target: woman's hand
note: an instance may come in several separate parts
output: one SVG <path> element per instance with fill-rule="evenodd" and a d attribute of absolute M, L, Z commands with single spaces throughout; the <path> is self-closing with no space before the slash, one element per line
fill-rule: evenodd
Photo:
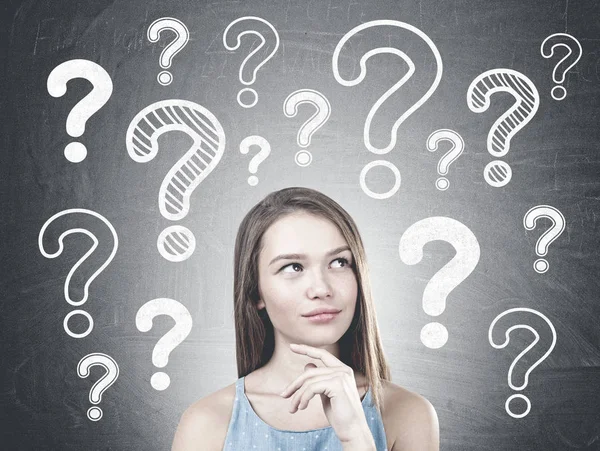
<path fill-rule="evenodd" d="M 316 394 L 320 395 L 325 414 L 339 439 L 343 444 L 358 443 L 362 444 L 371 442 L 375 450 L 374 441 L 367 423 L 354 376 L 354 370 L 324 349 L 312 347 L 307 345 L 297 345 L 291 344 L 290 347 L 294 352 L 307 355 L 323 362 L 325 367 L 318 367 L 312 363 L 307 364 L 304 372 L 285 389 L 280 395 L 285 398 L 291 397 L 290 413 L 306 408 L 309 402 Z"/>

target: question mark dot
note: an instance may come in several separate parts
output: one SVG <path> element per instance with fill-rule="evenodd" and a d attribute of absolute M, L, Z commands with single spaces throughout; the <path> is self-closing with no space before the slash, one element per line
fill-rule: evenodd
<path fill-rule="evenodd" d="M 256 105 L 258 100 L 258 96 L 256 91 L 254 89 L 250 88 L 245 88 L 241 90 L 240 90 L 237 96 L 237 100 L 240 105 L 244 108 L 250 108 Z M 250 103 L 246 103 L 242 101 L 242 94 L 244 93 L 249 93 L 251 98 L 252 99 Z M 247 97 L 249 96 L 244 96 Z"/>
<path fill-rule="evenodd" d="M 312 154 L 307 151 L 303 150 L 298 152 L 297 152 L 295 156 L 295 160 L 296 164 L 302 167 L 307 167 L 305 166 L 311 165 L 310 164 L 312 160 Z"/>
<path fill-rule="evenodd" d="M 484 171 L 484 179 L 490 186 L 495 187 L 502 187 L 507 185 L 510 181 L 512 177 L 512 170 L 510 166 L 505 162 L 501 160 L 495 160 L 490 162 L 485 166 Z"/>
<path fill-rule="evenodd" d="M 161 232 L 157 240 L 157 249 L 162 256 L 169 261 L 174 262 L 181 262 L 189 258 L 194 252 L 196 245 L 196 240 L 194 234 L 186 227 L 178 225 L 168 227 Z"/>
<path fill-rule="evenodd" d="M 535 261 L 533 266 L 535 271 L 538 273 L 542 274 L 548 271 L 549 267 L 549 266 L 548 262 L 544 259 L 539 259 Z"/>
<path fill-rule="evenodd" d="M 531 403 L 529 399 L 525 396 L 521 394 L 514 394 L 508 398 L 505 404 L 505 408 L 508 414 L 514 418 L 522 418 L 526 416 L 530 412 L 531 408 Z M 511 402 L 515 399 L 521 399 L 526 402 L 526 407 L 525 411 L 519 414 L 513 412 L 510 406 Z"/>
<path fill-rule="evenodd" d="M 162 372 L 156 372 L 151 378 L 151 384 L 153 388 L 160 391 L 164 390 L 169 387 L 170 383 L 170 378 L 166 373 Z"/>
<path fill-rule="evenodd" d="M 87 414 L 88 418 L 92 421 L 97 421 L 101 419 L 103 415 L 103 413 L 101 409 L 97 407 L 92 407 L 88 409 Z"/>
<path fill-rule="evenodd" d="M 551 91 L 552 98 L 556 100 L 563 100 L 566 96 L 567 93 L 565 88 L 562 86 L 558 85 L 558 86 L 553 87 Z"/>
<path fill-rule="evenodd" d="M 78 163 L 82 161 L 86 158 L 87 154 L 87 149 L 82 143 L 78 142 L 72 142 L 65 147 L 64 154 L 67 160 L 73 163 Z"/>
<path fill-rule="evenodd" d="M 431 349 L 436 349 L 440 348 L 446 344 L 448 340 L 448 332 L 445 326 L 437 322 L 433 322 L 429 323 L 422 328 L 420 336 L 421 342 L 426 346 Z"/>
<path fill-rule="evenodd" d="M 442 177 L 437 179 L 436 184 L 437 189 L 443 191 L 447 190 L 449 186 L 449 182 L 446 178 Z"/>
<path fill-rule="evenodd" d="M 172 74 L 167 71 L 163 71 L 158 74 L 157 79 L 160 84 L 164 86 L 170 85 L 173 79 Z"/>
<path fill-rule="evenodd" d="M 256 186 L 258 183 L 258 178 L 255 176 L 250 176 L 248 179 L 248 184 L 251 186 Z"/>

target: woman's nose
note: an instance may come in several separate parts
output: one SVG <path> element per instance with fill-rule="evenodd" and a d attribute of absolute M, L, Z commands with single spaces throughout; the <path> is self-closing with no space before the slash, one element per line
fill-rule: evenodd
<path fill-rule="evenodd" d="M 310 285 L 308 289 L 308 293 L 310 298 L 317 297 L 322 297 L 331 296 L 332 292 L 331 286 L 326 274 L 323 271 L 317 270 L 312 273 L 310 280 Z"/>

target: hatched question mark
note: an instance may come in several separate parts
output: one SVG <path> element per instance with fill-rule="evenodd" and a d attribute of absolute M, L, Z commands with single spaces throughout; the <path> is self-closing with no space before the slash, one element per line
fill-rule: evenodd
<path fill-rule="evenodd" d="M 111 357 L 102 353 L 90 353 L 80 360 L 77 367 L 77 374 L 82 378 L 87 378 L 90 374 L 89 369 L 93 366 L 101 366 L 107 371 L 92 387 L 89 394 L 89 400 L 94 406 L 89 408 L 87 412 L 87 417 L 92 421 L 97 421 L 101 419 L 103 415 L 103 411 L 98 405 L 101 401 L 103 393 L 115 382 L 119 375 L 119 367 L 116 361 Z"/>
<path fill-rule="evenodd" d="M 423 259 L 423 249 L 426 243 L 438 240 L 450 243 L 456 249 L 456 255 L 430 279 L 423 293 L 423 308 L 426 314 L 433 316 L 439 316 L 445 309 L 447 296 L 470 275 L 475 268 L 480 258 L 480 247 L 476 237 L 470 229 L 457 220 L 447 217 L 430 217 L 419 221 L 410 226 L 402 235 L 399 245 L 399 253 L 403 262 L 408 265 L 415 265 Z M 436 349 L 445 345 L 448 339 L 448 332 L 445 326 L 437 322 L 430 322 L 422 328 L 420 336 L 422 343 L 429 348 Z"/>
<path fill-rule="evenodd" d="M 151 104 L 136 115 L 131 122 L 126 133 L 126 144 L 128 153 L 135 162 L 145 163 L 152 160 L 158 152 L 158 137 L 165 133 L 173 131 L 182 131 L 192 139 L 193 143 L 189 150 L 170 168 L 161 185 L 158 198 L 160 213 L 168 220 L 176 221 L 186 217 L 190 208 L 190 198 L 195 189 L 213 170 L 219 162 L 224 152 L 226 139 L 224 131 L 218 119 L 209 111 L 200 105 L 190 101 L 178 99 L 170 99 Z M 173 262 L 182 262 L 193 254 L 196 242 L 194 234 L 185 226 L 177 225 L 169 227 L 162 231 L 157 240 L 157 247 L 161 255 L 166 259 Z"/>
<path fill-rule="evenodd" d="M 486 71 L 475 78 L 470 84 L 467 94 L 467 103 L 470 110 L 476 113 L 481 113 L 489 109 L 491 96 L 497 92 L 508 92 L 516 99 L 515 103 L 495 121 L 488 134 L 487 141 L 487 149 L 490 154 L 497 157 L 505 156 L 510 149 L 511 140 L 513 136 L 532 120 L 538 109 L 540 101 L 537 89 L 531 80 L 521 73 L 511 69 L 500 68 Z M 508 164 L 500 160 L 494 160 L 484 167 L 484 178 L 489 185 L 495 187 L 502 187 L 509 183 L 512 175 L 512 170 Z"/>
<path fill-rule="evenodd" d="M 445 153 L 438 163 L 437 172 L 442 176 L 447 175 L 450 164 L 454 162 L 463 152 L 464 148 L 464 142 L 461 136 L 455 131 L 448 129 L 441 129 L 433 132 L 427 139 L 427 149 L 431 152 L 435 152 L 438 148 L 439 141 L 449 141 L 452 145 L 451 149 Z M 441 177 L 436 180 L 436 186 L 438 190 L 446 190 L 449 186 L 449 180 L 445 177 Z"/>
<path fill-rule="evenodd" d="M 176 39 L 166 46 L 161 53 L 159 60 L 159 64 L 163 69 L 167 69 L 171 67 L 174 56 L 178 53 L 185 47 L 189 40 L 189 31 L 185 24 L 176 18 L 168 17 L 164 17 L 156 20 L 150 25 L 147 31 L 147 36 L 148 40 L 154 43 L 160 39 L 160 35 L 166 30 L 173 31 L 176 35 Z M 157 80 L 161 85 L 166 86 L 171 84 L 173 77 L 170 72 L 165 70 L 160 72 L 157 76 Z"/>
<path fill-rule="evenodd" d="M 510 309 L 498 315 L 491 323 L 488 332 L 488 337 L 490 344 L 497 349 L 505 348 L 509 344 L 511 331 L 518 329 L 526 329 L 533 333 L 535 338 L 533 342 L 518 355 L 511 364 L 508 373 L 508 384 L 512 390 L 522 390 L 527 386 L 529 379 L 529 374 L 544 360 L 545 360 L 555 347 L 557 337 L 555 328 L 549 319 L 541 313 L 533 309 L 523 307 Z M 514 385 L 512 380 L 513 370 L 521 358 L 539 342 L 540 338 L 539 334 L 536 329 L 526 324 L 509 325 L 514 323 L 518 318 L 524 315 L 517 312 L 526 312 L 531 313 L 543 319 L 548 326 L 552 334 L 552 342 L 544 355 L 528 368 L 524 377 L 524 383 L 520 386 Z M 505 401 L 505 410 L 512 418 L 523 418 L 530 412 L 531 406 L 531 402 L 525 395 L 519 394 L 513 394 Z M 517 398 L 522 399 L 527 405 L 526 409 L 522 414 L 517 414 L 512 411 L 510 406 L 510 402 Z M 495 343 L 493 337 L 494 328 L 504 330 L 505 340 L 502 344 Z M 497 326 L 502 318 L 506 318 L 502 322 L 502 326 Z M 512 318 L 511 322 L 508 318 Z"/>
<path fill-rule="evenodd" d="M 243 139 L 240 144 L 239 149 L 242 154 L 248 154 L 250 146 L 257 145 L 261 149 L 251 160 L 249 166 L 249 170 L 252 174 L 256 174 L 259 164 L 261 163 L 271 154 L 271 148 L 269 142 L 263 137 L 256 135 L 252 135 Z M 258 183 L 258 177 L 253 175 L 248 178 L 248 184 L 255 187 Z"/>
<path fill-rule="evenodd" d="M 538 219 L 545 218 L 552 220 L 553 224 L 545 233 L 540 236 L 536 243 L 535 250 L 537 255 L 542 257 L 547 255 L 549 245 L 561 235 L 565 228 L 566 221 L 562 213 L 554 207 L 547 205 L 539 205 L 532 208 L 524 215 L 523 222 L 524 227 L 528 230 L 535 229 Z M 533 265 L 535 271 L 540 274 L 547 272 L 549 268 L 549 264 L 546 259 L 540 258 L 535 261 Z"/>
<path fill-rule="evenodd" d="M 242 63 L 239 70 L 239 79 L 241 83 L 247 86 L 254 84 L 256 80 L 256 75 L 259 69 L 271 59 L 279 47 L 279 36 L 277 31 L 271 23 L 259 17 L 253 16 L 245 16 L 232 21 L 225 30 L 223 36 L 223 43 L 226 49 L 232 51 L 238 49 L 241 44 L 241 39 L 243 35 L 252 34 L 258 36 L 261 41 L 260 45 L 247 56 Z M 252 75 L 249 81 L 244 80 L 244 70 L 250 59 L 266 45 L 265 42 L 273 40 L 274 45 L 270 41 L 268 45 L 273 47 L 267 56 L 259 62 L 253 70 Z M 244 88 L 238 92 L 237 98 L 238 104 L 244 108 L 250 108 L 256 105 L 258 101 L 258 93 L 252 88 Z M 252 29 L 255 26 L 261 26 L 260 24 L 266 25 L 271 33 L 267 38 L 259 31 Z M 246 92 L 251 94 L 252 100 L 248 103 L 244 103 L 241 98 L 241 95 Z M 231 45 L 228 41 L 230 32 L 236 35 L 236 45 Z M 242 23 L 244 31 L 236 33 L 232 29 L 235 25 Z"/>
<path fill-rule="evenodd" d="M 67 82 L 77 78 L 87 79 L 93 86 L 92 90 L 71 109 L 66 122 L 66 132 L 73 137 L 80 137 L 84 133 L 87 120 L 105 105 L 111 96 L 113 89 L 112 81 L 106 70 L 99 65 L 91 61 L 82 59 L 74 59 L 62 63 L 54 68 L 49 75 L 47 81 L 47 89 L 49 94 L 56 98 L 65 95 L 67 91 Z M 68 144 L 63 151 L 67 160 L 74 163 L 82 162 L 87 157 L 87 149 L 85 145 L 77 141 Z"/>
<path fill-rule="evenodd" d="M 324 125 L 330 116 L 331 110 L 331 106 L 327 98 L 321 93 L 315 90 L 309 89 L 301 89 L 291 93 L 284 101 L 283 106 L 284 113 L 288 118 L 295 117 L 298 112 L 298 107 L 300 104 L 307 103 L 315 107 L 316 111 L 300 128 L 297 135 L 297 145 L 303 148 L 310 146 L 312 135 L 320 128 Z M 296 164 L 303 167 L 308 166 L 312 160 L 312 154 L 305 149 L 296 153 L 295 158 Z"/>
<path fill-rule="evenodd" d="M 74 234 L 81 233 L 89 237 L 93 242 L 92 246 L 77 262 L 71 269 L 68 274 L 64 284 L 64 295 L 65 299 L 70 305 L 79 306 L 83 304 L 87 301 L 89 294 L 89 286 L 95 279 L 110 263 L 113 259 L 117 251 L 118 245 L 118 237 L 115 229 L 111 223 L 102 215 L 94 211 L 85 209 L 76 208 L 61 211 L 55 214 L 46 221 L 40 230 L 38 237 L 38 246 L 40 251 L 44 257 L 53 259 L 61 255 L 64 249 L 64 238 L 69 235 Z M 65 222 L 67 218 L 79 217 L 79 215 L 86 215 L 100 220 L 102 225 L 106 226 L 109 230 L 113 239 L 111 252 L 104 262 L 86 281 L 83 288 L 83 297 L 80 301 L 72 300 L 69 293 L 70 289 L 72 276 L 88 257 L 93 254 L 99 245 L 99 241 L 94 233 L 84 228 L 69 228 Z M 77 309 L 72 311 L 64 318 L 63 325 L 65 331 L 70 336 L 74 338 L 82 338 L 87 336 L 93 328 L 93 319 L 85 310 Z M 58 238 L 58 250 L 53 253 L 49 253 L 46 249 L 43 241 L 46 233 L 49 228 L 55 229 L 53 234 L 61 230 L 65 230 Z M 82 333 L 76 333 L 70 330 L 69 323 L 70 318 L 75 315 L 81 315 L 85 317 L 89 324 L 87 330 Z"/>
<path fill-rule="evenodd" d="M 555 33 L 545 38 L 540 47 L 541 54 L 545 59 L 553 57 L 556 48 L 561 47 L 567 48 L 568 52 L 555 66 L 552 75 L 552 79 L 556 84 L 551 91 L 551 95 L 554 100 L 563 100 L 567 94 L 566 89 L 561 85 L 564 83 L 566 74 L 580 59 L 582 55 L 582 47 L 578 40 L 570 34 L 564 33 Z M 559 66 L 567 66 L 559 72 L 558 73 Z M 570 59 L 574 60 L 569 65 L 565 62 Z M 555 43 L 550 46 L 550 41 Z M 575 51 L 575 55 L 571 57 Z M 557 73 L 561 74 L 558 77 Z"/>
<path fill-rule="evenodd" d="M 163 368 L 167 365 L 168 361 L 169 355 L 189 334 L 192 328 L 192 318 L 190 313 L 184 305 L 175 300 L 167 298 L 158 298 L 147 302 L 139 309 L 136 315 L 136 326 L 139 331 L 143 332 L 147 332 L 153 328 L 153 320 L 156 316 L 163 315 L 170 316 L 175 322 L 175 326 L 171 329 L 158 341 L 153 350 L 152 357 L 152 362 L 156 367 Z M 165 372 L 156 372 L 151 378 L 151 384 L 154 389 L 161 391 L 166 389 L 170 384 L 170 378 Z"/>

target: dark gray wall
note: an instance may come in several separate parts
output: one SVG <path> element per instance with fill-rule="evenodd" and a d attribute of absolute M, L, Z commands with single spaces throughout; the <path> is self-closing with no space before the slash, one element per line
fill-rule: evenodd
<path fill-rule="evenodd" d="M 438 410 L 443 450 L 600 450 L 599 199 L 600 9 L 596 1 L 280 1 L 213 2 L 120 0 L 7 2 L 2 8 L 3 85 L 1 154 L 2 306 L 0 333 L 2 341 L 1 448 L 15 450 L 169 450 L 179 416 L 190 403 L 236 380 L 232 290 L 233 243 L 240 220 L 267 193 L 288 186 L 308 186 L 325 192 L 348 210 L 358 223 L 367 250 L 380 329 L 395 383 L 424 395 Z M 369 59 L 365 81 L 354 87 L 343 87 L 333 76 L 332 55 L 337 42 L 355 26 L 376 19 L 394 19 L 420 28 L 436 45 L 443 61 L 442 80 L 430 99 L 398 128 L 396 146 L 387 155 L 373 155 L 363 144 L 362 130 L 368 111 L 382 93 L 406 73 L 407 64 L 390 54 Z M 179 131 L 160 136 L 158 157 L 144 165 L 131 160 L 126 148 L 126 130 L 136 114 L 154 102 L 174 98 L 197 102 L 215 115 L 224 129 L 227 144 L 221 162 L 192 194 L 189 214 L 179 221 L 169 221 L 159 212 L 158 190 L 169 169 L 190 148 L 191 139 Z M 479 75 L 494 68 L 509 68 L 526 75 L 538 89 L 540 101 L 536 116 L 513 137 L 510 151 L 502 158 L 514 170 L 511 182 L 503 188 L 490 187 L 483 179 L 483 168 L 495 158 L 486 149 L 486 137 L 493 124 L 515 101 L 509 93 L 496 93 L 486 113 L 472 113 L 465 100 L 470 83 Z M 79 308 L 67 304 L 63 292 L 66 276 L 93 243 L 83 233 L 66 236 L 64 253 L 55 259 L 44 258 L 38 246 L 38 234 L 51 215 L 73 207 L 97 211 L 113 225 L 120 240 L 115 257 L 90 285 L 88 300 Z M 398 250 L 400 237 L 413 223 L 431 216 L 451 217 L 471 229 L 482 253 L 474 271 L 448 295 L 445 311 L 435 318 L 424 312 L 422 298 L 427 283 L 454 255 L 453 246 L 440 240 L 426 245 L 421 264 L 404 264 Z M 359 73 L 359 57 L 374 47 L 388 46 L 403 50 L 415 62 L 416 73 L 383 107 L 373 123 L 373 142 L 386 145 L 392 125 L 431 84 L 435 74 L 434 58 L 425 43 L 409 33 L 387 30 L 358 37 L 344 60 L 346 75 Z M 510 365 L 535 337 L 525 329 L 514 330 L 509 347 L 494 350 L 487 338 L 491 322 L 504 311 L 521 306 L 544 314 L 557 330 L 554 350 L 530 373 L 527 388 L 517 392 L 506 383 Z M 242 87 L 237 71 L 256 40 L 249 38 L 234 52 L 224 49 L 223 30 L 236 18 L 250 15 L 265 18 L 276 28 L 282 41 L 276 55 L 259 70 L 254 85 L 260 99 L 253 109 L 240 108 L 235 97 Z M 78 58 L 96 62 L 111 76 L 114 89 L 108 102 L 89 119 L 83 137 L 71 138 L 64 127 L 69 111 L 92 87 L 86 80 L 72 80 L 64 97 L 52 98 L 45 87 L 50 73 L 59 63 Z M 166 371 L 172 385 L 162 392 L 151 387 L 153 348 L 175 322 L 163 314 L 146 334 L 136 329 L 135 316 L 144 303 L 156 298 L 172 298 L 188 308 L 194 324 L 185 341 L 171 352 Z M 296 118 L 285 118 L 281 107 L 288 94 L 300 88 L 317 89 L 331 102 L 331 118 L 311 139 L 312 163 L 306 168 L 294 164 L 297 131 L 313 110 L 302 105 Z M 157 84 L 160 52 L 174 35 L 163 35 L 157 44 L 147 40 L 145 31 L 156 18 L 178 17 L 190 30 L 190 42 L 173 58 L 171 86 Z M 59 234 L 73 226 L 94 230 L 101 246 L 75 273 L 70 288 L 73 299 L 82 299 L 84 283 L 108 256 L 111 234 L 97 219 L 73 218 L 46 237 L 48 249 L 57 251 Z M 539 51 L 543 39 L 557 31 L 577 37 L 584 53 L 565 78 L 566 99 L 552 100 L 552 72 L 564 52 L 544 60 Z M 94 423 L 86 418 L 90 388 L 106 372 L 96 365 L 87 379 L 77 376 L 77 363 L 87 354 L 96 352 L 110 355 L 120 366 L 119 378 L 102 396 L 103 419 Z M 522 216 L 536 205 L 551 205 L 563 214 L 567 227 L 548 249 L 549 272 L 534 273 L 535 243 L 552 222 L 543 218 L 531 232 L 524 229 Z M 364 194 L 359 185 L 359 173 L 369 161 L 387 159 L 401 171 L 401 187 L 391 198 L 376 200 Z M 449 168 L 450 189 L 436 190 L 436 166 L 447 146 L 431 154 L 424 145 L 431 132 L 445 127 L 456 131 L 464 138 L 465 151 Z M 157 252 L 156 239 L 165 226 L 183 224 L 196 236 L 196 251 L 180 264 L 167 261 Z M 241 155 L 238 143 L 254 133 L 267 138 L 273 152 L 258 168 L 258 186 L 247 184 L 251 154 Z M 522 320 L 538 330 L 541 342 L 515 366 L 514 382 L 520 386 L 526 372 L 550 346 L 552 337 L 545 322 L 525 315 Z M 72 338 L 63 331 L 63 318 L 75 308 L 85 309 L 94 319 L 94 330 L 85 338 Z M 418 338 L 422 327 L 431 320 L 445 324 L 449 341 L 439 349 L 426 348 Z M 531 412 L 520 420 L 507 415 L 503 403 L 514 393 L 524 393 L 531 402 Z M 376 167 L 366 178 L 372 191 L 384 192 L 394 183 L 390 171 Z M 67 162 L 62 150 L 73 140 L 85 143 L 88 157 L 80 163 Z M 81 333 L 86 325 L 74 319 L 71 327 Z"/>

